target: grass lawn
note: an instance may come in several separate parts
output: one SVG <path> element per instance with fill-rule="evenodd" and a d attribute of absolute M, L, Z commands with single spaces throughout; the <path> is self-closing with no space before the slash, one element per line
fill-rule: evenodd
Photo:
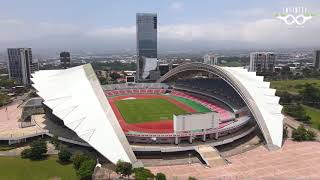
<path fill-rule="evenodd" d="M 62 165 L 57 162 L 57 156 L 49 156 L 46 160 L 34 161 L 27 159 L 22 159 L 19 157 L 0 157 L 0 179 L 7 180 L 46 180 L 54 177 L 58 177 L 64 180 L 72 180 L 77 179 L 75 170 L 71 164 L 66 165 Z"/>
<path fill-rule="evenodd" d="M 198 112 L 211 112 L 211 110 L 204 106 L 200 104 L 189 99 L 183 98 L 184 97 L 170 96 L 173 98 L 180 102 L 181 102 L 189 106 Z"/>
<path fill-rule="evenodd" d="M 0 151 L 7 151 L 13 149 L 17 148 L 14 146 L 4 145 L 0 145 Z"/>
<path fill-rule="evenodd" d="M 187 112 L 174 104 L 164 99 L 158 98 L 154 99 L 134 99 L 120 100 L 115 102 L 116 105 L 125 121 L 132 124 L 136 123 L 140 123 L 154 121 L 173 119 L 173 114 L 178 115 L 187 113 Z"/>
<path fill-rule="evenodd" d="M 303 105 L 304 108 L 307 114 L 307 115 L 311 117 L 311 121 L 312 125 L 311 126 L 317 129 L 318 128 L 320 127 L 320 109 L 313 108 L 308 106 Z"/>
<path fill-rule="evenodd" d="M 311 84 L 315 83 L 318 88 L 320 88 L 320 80 L 316 79 L 303 79 L 301 80 L 290 80 L 276 81 L 272 81 L 271 83 L 271 87 L 276 89 L 279 90 L 284 91 L 288 91 L 294 93 L 299 93 L 300 89 L 301 91 L 302 89 L 301 85 L 308 83 Z"/>

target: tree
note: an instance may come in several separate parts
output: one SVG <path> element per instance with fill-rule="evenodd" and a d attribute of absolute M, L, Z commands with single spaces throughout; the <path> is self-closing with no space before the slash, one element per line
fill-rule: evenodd
<path fill-rule="evenodd" d="M 29 148 L 25 149 L 21 152 L 21 158 L 26 159 L 26 158 L 30 158 L 31 153 L 31 149 Z"/>
<path fill-rule="evenodd" d="M 59 151 L 58 156 L 60 161 L 64 163 L 69 162 L 72 155 L 72 153 L 63 148 L 63 149 Z"/>
<path fill-rule="evenodd" d="M 96 163 L 95 160 L 91 159 L 89 160 L 87 160 L 81 163 L 81 165 L 78 171 L 77 170 L 77 175 L 78 175 L 80 180 L 91 180 L 92 178 L 92 174 L 93 174 Z"/>
<path fill-rule="evenodd" d="M 41 159 L 43 156 L 43 154 L 47 153 L 47 145 L 45 141 L 40 139 L 39 140 L 33 141 L 30 146 L 31 146 L 30 151 L 30 159 L 37 160 Z"/>
<path fill-rule="evenodd" d="M 103 77 L 99 76 L 101 77 L 98 77 L 99 80 L 101 85 L 109 84 L 108 83 L 108 82 L 107 78 Z"/>
<path fill-rule="evenodd" d="M 288 92 L 286 91 L 276 91 L 276 95 L 280 97 L 280 104 L 284 104 L 282 105 L 289 104 L 299 102 L 301 101 L 301 97 L 300 95 L 296 95 Z"/>
<path fill-rule="evenodd" d="M 90 160 L 90 157 L 86 155 L 78 153 L 77 153 L 73 155 L 72 160 L 74 168 L 77 170 L 80 168 L 81 164 L 85 161 Z"/>
<path fill-rule="evenodd" d="M 293 130 L 292 134 L 292 138 L 296 141 L 311 141 L 315 139 L 316 135 L 313 131 L 309 130 L 308 130 L 302 125 L 300 125 L 297 129 Z"/>
<path fill-rule="evenodd" d="M 10 97 L 6 94 L 0 93 L 0 106 L 2 106 L 8 103 L 10 99 Z"/>
<path fill-rule="evenodd" d="M 116 73 L 117 72 L 112 72 L 110 75 L 111 78 L 113 78 L 111 79 L 115 81 L 116 80 L 121 77 L 120 74 Z"/>
<path fill-rule="evenodd" d="M 60 145 L 60 142 L 57 135 L 54 135 L 54 136 L 50 138 L 50 142 L 55 146 L 55 149 L 59 149 Z"/>
<path fill-rule="evenodd" d="M 14 80 L 4 79 L 5 78 L 0 78 L 0 87 L 11 88 L 15 86 L 16 84 Z"/>
<path fill-rule="evenodd" d="M 145 180 L 152 179 L 154 178 L 154 174 L 152 173 L 151 172 L 149 169 L 146 169 L 142 167 L 138 168 L 133 169 L 134 174 L 135 176 L 135 180 Z"/>
<path fill-rule="evenodd" d="M 161 173 L 157 173 L 156 176 L 156 180 L 166 180 L 166 178 L 165 174 Z"/>
<path fill-rule="evenodd" d="M 119 160 L 116 165 L 116 173 L 122 176 L 130 178 L 128 177 L 133 173 L 132 169 L 132 165 L 131 163 L 120 160 Z"/>
<path fill-rule="evenodd" d="M 301 121 L 305 123 L 310 123 L 311 118 L 308 116 L 304 108 L 299 104 L 294 105 L 296 104 L 292 105 L 288 105 L 284 106 L 283 111 L 284 112 L 289 115 L 295 118 L 297 119 L 295 120 Z"/>
<path fill-rule="evenodd" d="M 315 107 L 320 107 L 320 103 L 319 105 L 320 99 L 320 89 L 315 86 L 315 85 L 307 83 L 304 88 L 304 89 L 300 91 L 300 93 L 303 99 L 303 103 L 307 105 L 309 105 Z"/>

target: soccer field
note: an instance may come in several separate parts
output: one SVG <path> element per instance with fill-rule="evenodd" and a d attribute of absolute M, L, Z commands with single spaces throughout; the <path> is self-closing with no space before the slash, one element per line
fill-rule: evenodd
<path fill-rule="evenodd" d="M 186 114 L 187 112 L 176 105 L 172 103 L 165 99 L 157 98 L 153 99 L 134 99 L 120 100 L 115 102 L 116 105 L 125 121 L 130 124 L 148 122 L 163 120 L 173 119 L 173 114 L 178 115 L 182 114 Z"/>

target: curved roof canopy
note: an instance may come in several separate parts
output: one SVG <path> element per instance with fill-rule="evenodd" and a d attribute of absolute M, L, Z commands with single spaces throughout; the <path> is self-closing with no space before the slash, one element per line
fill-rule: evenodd
<path fill-rule="evenodd" d="M 48 70 L 38 71 L 32 74 L 33 87 L 37 90 L 39 95 L 44 99 L 44 104 L 52 109 L 52 113 L 61 119 L 67 127 L 76 133 L 81 138 L 89 144 L 95 149 L 112 162 L 115 163 L 120 159 L 127 162 L 136 163 L 136 158 L 107 100 L 96 76 L 90 64 L 88 64 L 64 70 Z"/>
<path fill-rule="evenodd" d="M 200 63 L 187 63 L 179 66 L 173 69 L 159 79 L 158 82 L 168 82 L 182 74 L 186 74 L 188 72 L 201 71 L 214 74 L 225 80 L 241 97 L 244 101 L 250 110 L 260 128 L 267 143 L 268 149 L 277 149 L 282 146 L 283 126 L 283 119 L 284 117 L 281 113 L 282 107 L 279 103 L 279 97 L 275 96 L 276 89 L 270 89 L 270 82 L 263 82 L 263 76 L 256 76 L 256 72 L 249 72 L 245 69 L 241 67 L 224 67 L 216 66 Z"/>

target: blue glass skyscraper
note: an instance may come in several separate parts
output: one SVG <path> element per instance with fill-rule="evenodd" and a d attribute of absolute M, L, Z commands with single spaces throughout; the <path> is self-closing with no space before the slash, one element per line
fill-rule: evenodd
<path fill-rule="evenodd" d="M 150 58 L 157 58 L 157 14 L 151 13 L 137 13 L 136 16 L 136 23 L 137 45 L 137 76 L 138 80 L 144 79 L 142 77 L 144 66 L 149 63 L 144 62 Z"/>

